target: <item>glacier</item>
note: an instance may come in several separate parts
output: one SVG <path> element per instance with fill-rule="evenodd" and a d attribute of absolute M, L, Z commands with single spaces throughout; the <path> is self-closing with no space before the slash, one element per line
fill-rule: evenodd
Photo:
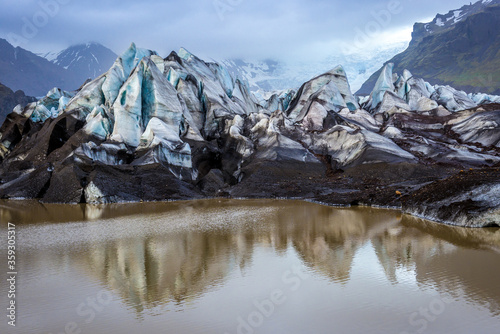
<path fill-rule="evenodd" d="M 50 202 L 71 202 L 106 203 L 116 201 L 183 199 L 211 196 L 247 197 L 296 197 L 348 205 L 355 203 L 404 206 L 414 197 L 395 196 L 396 192 L 408 196 L 428 187 L 431 181 L 439 183 L 461 171 L 483 170 L 496 175 L 500 162 L 499 97 L 480 93 L 468 94 L 448 86 L 433 85 L 407 71 L 393 74 L 393 63 L 386 64 L 370 96 L 354 96 L 345 69 L 339 65 L 306 81 L 296 89 L 254 92 L 247 81 L 232 74 L 225 64 L 204 61 L 183 48 L 163 58 L 154 51 L 138 48 L 133 42 L 105 73 L 73 92 L 66 92 L 55 88 L 37 102 L 14 109 L 0 129 L 0 198 L 37 198 Z M 492 204 L 486 201 L 478 210 L 488 217 Z M 475 185 L 466 184 L 463 191 L 475 191 Z M 406 206 L 417 212 L 419 203 Z M 473 214 L 464 210 L 466 218 Z"/>

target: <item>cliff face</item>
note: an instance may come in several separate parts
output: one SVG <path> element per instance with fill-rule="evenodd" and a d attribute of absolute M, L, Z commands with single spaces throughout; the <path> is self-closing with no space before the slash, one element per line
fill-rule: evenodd
<path fill-rule="evenodd" d="M 497 1 L 493 1 L 486 7 L 476 7 L 482 3 L 473 5 L 474 7 L 467 16 L 460 17 L 459 13 L 463 12 L 464 9 L 453 12 L 454 17 L 438 16 L 431 22 L 426 24 L 420 23 L 415 24 L 411 43 L 407 50 L 397 55 L 386 63 L 394 63 L 394 70 L 399 73 L 405 69 L 410 70 L 415 76 L 423 78 L 433 84 L 449 85 L 470 92 L 480 92 L 494 94 L 500 94 L 500 6 Z M 356 94 L 362 95 L 370 94 L 381 71 L 380 69 L 370 77 Z"/>

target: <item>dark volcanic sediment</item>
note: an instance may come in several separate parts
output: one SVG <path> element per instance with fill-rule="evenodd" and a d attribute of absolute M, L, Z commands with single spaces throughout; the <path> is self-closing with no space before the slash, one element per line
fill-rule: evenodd
<path fill-rule="evenodd" d="M 352 95 L 344 70 L 340 66 L 307 82 L 296 92 L 288 90 L 258 101 L 243 82 L 230 76 L 221 64 L 205 62 L 183 49 L 163 59 L 153 52 L 131 46 L 115 63 L 109 71 L 72 94 L 54 88 L 44 98 L 10 114 L 0 130 L 0 198 L 37 198 L 45 202 L 70 203 L 98 203 L 191 199 L 211 197 L 256 198 L 299 198 L 337 205 L 368 205 L 400 207 L 406 212 L 438 221 L 466 226 L 490 226 L 499 224 L 500 154 L 500 105 L 482 103 L 494 97 L 469 95 L 449 87 L 433 86 L 405 71 L 400 75 L 393 74 L 391 65 L 385 67 L 371 95 L 361 99 Z"/>

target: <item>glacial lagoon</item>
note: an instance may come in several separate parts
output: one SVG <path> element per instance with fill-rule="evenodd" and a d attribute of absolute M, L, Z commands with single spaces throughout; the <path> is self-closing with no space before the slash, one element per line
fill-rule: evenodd
<path fill-rule="evenodd" d="M 152 334 L 241 333 L 405 333 L 499 333 L 500 326 L 500 229 L 467 229 L 441 225 L 404 215 L 397 211 L 368 208 L 334 208 L 301 201 L 257 200 L 203 200 L 185 202 L 118 204 L 100 206 L 43 204 L 23 201 L 0 201 L 1 235 L 6 236 L 7 221 L 15 224 L 17 240 L 17 326 L 9 327 L 5 318 L 0 323 L 0 333 L 90 333 L 148 333 Z M 0 290 L 4 310 L 8 286 L 2 283 Z M 1 237 L 1 257 L 6 256 L 7 238 Z"/>

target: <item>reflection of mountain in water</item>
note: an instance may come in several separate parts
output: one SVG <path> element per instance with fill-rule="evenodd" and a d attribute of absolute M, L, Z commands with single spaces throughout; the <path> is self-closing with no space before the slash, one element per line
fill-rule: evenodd
<path fill-rule="evenodd" d="M 413 273 L 419 285 L 436 287 L 441 292 L 456 296 L 465 294 L 467 299 L 489 306 L 493 313 L 497 313 L 500 305 L 500 288 L 492 288 L 487 292 L 481 287 L 493 285 L 489 281 L 499 276 L 500 229 L 471 230 L 428 223 L 392 211 L 362 208 L 352 209 L 337 209 L 309 203 L 289 201 L 213 201 L 138 204 L 129 206 L 85 207 L 75 206 L 68 220 L 79 221 L 90 215 L 100 221 L 70 225 L 48 224 L 63 230 L 71 226 L 71 235 L 79 236 L 83 233 L 95 237 L 82 247 L 70 247 L 64 243 L 53 243 L 53 248 L 42 252 L 34 251 L 23 255 L 25 266 L 71 261 L 114 290 L 130 305 L 134 306 L 138 311 L 171 302 L 182 305 L 210 290 L 222 285 L 231 272 L 250 268 L 255 249 L 260 248 L 272 249 L 279 257 L 293 248 L 307 267 L 334 282 L 349 282 L 354 258 L 363 245 L 372 247 L 389 281 L 398 285 L 398 269 L 403 268 Z M 32 233 L 30 239 L 46 240 L 51 230 L 45 225 L 26 225 L 24 234 Z M 0 217 L 22 217 L 21 210 L 1 207 Z M 57 221 L 52 212 L 54 207 L 46 206 L 32 212 L 46 212 L 45 221 Z M 34 223 L 27 215 L 23 222 Z"/>
<path fill-rule="evenodd" d="M 288 212 L 279 218 L 285 229 L 288 223 L 295 219 L 307 223 L 303 225 L 295 224 L 293 229 L 288 230 L 288 235 L 292 239 L 294 247 L 301 257 L 305 264 L 332 280 L 337 282 L 348 281 L 350 277 L 350 271 L 353 259 L 358 249 L 371 239 L 374 233 L 378 233 L 385 230 L 398 223 L 401 217 L 396 213 L 391 211 L 375 210 L 335 210 L 325 207 L 318 207 L 318 214 L 312 216 L 308 211 L 296 212 Z"/>
<path fill-rule="evenodd" d="M 500 269 L 498 265 L 500 258 L 500 229 L 469 229 L 459 228 L 426 222 L 416 218 L 404 216 L 401 222 L 396 228 L 390 229 L 372 239 L 372 243 L 378 258 L 383 267 L 387 277 L 392 282 L 397 283 L 397 268 L 413 268 L 416 281 L 423 286 L 431 286 L 456 298 L 463 297 L 477 305 L 482 305 L 489 308 L 494 315 L 500 315 L 500 286 L 492 284 L 491 280 L 495 277 L 500 277 Z"/>
<path fill-rule="evenodd" d="M 106 285 L 119 292 L 124 300 L 137 307 L 152 307 L 160 301 L 173 301 L 177 303 L 182 303 L 202 293 L 210 286 L 219 284 L 226 276 L 237 262 L 245 263 L 247 254 L 238 254 L 238 248 L 233 247 L 239 242 L 233 238 L 212 238 L 208 235 L 193 232 L 188 234 L 162 237 L 154 237 L 143 240 L 137 239 L 116 241 L 111 243 L 104 248 L 96 248 L 86 260 L 93 269 L 93 274 L 98 276 Z"/>
<path fill-rule="evenodd" d="M 258 246 L 272 249 L 279 254 L 284 254 L 291 245 L 307 266 L 335 281 L 349 281 L 349 273 L 356 250 L 369 240 L 372 232 L 384 230 L 398 223 L 400 218 L 394 211 L 337 209 L 308 203 L 301 204 L 281 202 L 276 208 L 260 216 L 256 222 L 240 222 L 237 228 L 200 231 L 179 231 L 159 236 L 133 238 L 108 242 L 105 247 L 93 245 L 91 255 L 86 257 L 84 267 L 92 267 L 92 273 L 107 285 L 120 293 L 123 299 L 136 306 L 142 311 L 142 307 L 153 307 L 159 303 L 171 301 L 182 304 L 214 287 L 221 285 L 231 271 L 239 268 L 244 269 L 251 264 L 254 250 Z M 234 212 L 259 210 L 259 206 L 251 204 L 247 206 L 238 204 L 234 208 Z M 227 214 L 235 214 L 228 210 Z"/>
<path fill-rule="evenodd" d="M 402 222 L 406 230 L 413 230 L 415 235 L 432 235 L 435 239 L 440 240 L 441 249 L 435 249 L 426 256 L 421 256 L 415 260 L 416 276 L 418 282 L 428 285 L 437 287 L 440 291 L 446 291 L 456 297 L 462 295 L 473 304 L 487 306 L 495 316 L 500 315 L 500 285 L 494 283 L 500 275 L 500 229 L 496 228 L 490 229 L 464 229 L 434 224 L 416 219 L 409 219 Z"/>

